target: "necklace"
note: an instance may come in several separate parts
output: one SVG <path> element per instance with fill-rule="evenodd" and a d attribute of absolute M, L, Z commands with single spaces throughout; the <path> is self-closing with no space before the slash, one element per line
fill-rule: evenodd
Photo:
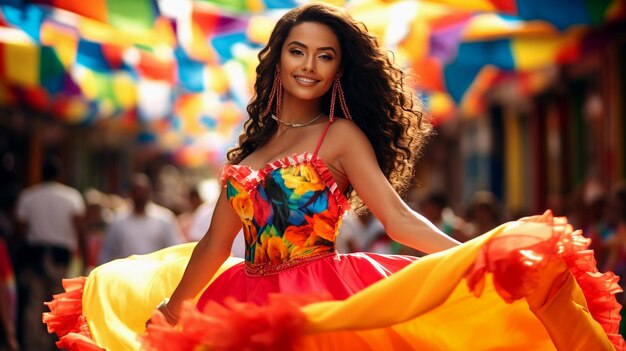
<path fill-rule="evenodd" d="M 305 123 L 292 123 L 286 122 L 278 118 L 275 114 L 271 114 L 272 119 L 276 120 L 277 122 L 286 126 L 295 128 L 299 127 L 303 127 L 311 124 L 320 118 L 325 114 L 323 112 L 318 115 L 312 119 Z"/>

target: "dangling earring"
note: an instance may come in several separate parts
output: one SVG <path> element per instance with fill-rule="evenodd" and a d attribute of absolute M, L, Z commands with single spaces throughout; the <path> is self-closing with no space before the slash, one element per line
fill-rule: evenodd
<path fill-rule="evenodd" d="M 262 112 L 260 117 L 262 118 L 268 115 L 271 110 L 275 96 L 277 98 L 276 113 L 277 117 L 280 117 L 281 104 L 282 96 L 282 85 L 280 75 L 280 70 L 277 68 L 275 72 L 275 76 L 273 84 L 270 93 L 266 109 Z"/>
<path fill-rule="evenodd" d="M 340 106 L 345 118 L 349 120 L 353 120 L 349 112 L 339 77 L 336 77 L 333 84 L 331 97 L 329 118 L 330 122 L 333 122 L 335 118 L 334 114 L 334 110 L 337 94 L 339 97 Z"/>

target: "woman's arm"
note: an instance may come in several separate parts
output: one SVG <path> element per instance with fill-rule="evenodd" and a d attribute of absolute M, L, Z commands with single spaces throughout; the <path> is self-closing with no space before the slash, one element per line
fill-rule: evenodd
<path fill-rule="evenodd" d="M 339 121 L 333 131 L 334 136 L 327 137 L 337 148 L 339 161 L 353 187 L 364 203 L 381 222 L 384 226 L 387 233 L 393 240 L 426 253 L 431 253 L 457 246 L 459 242 L 440 231 L 437 227 L 424 217 L 410 208 L 399 196 L 379 168 L 374 151 L 367 138 L 359 128 L 351 122 Z"/>
<path fill-rule="evenodd" d="M 179 314 L 183 301 L 194 298 L 207 284 L 221 265 L 229 256 L 232 243 L 237 233 L 241 227 L 241 222 L 239 218 L 230 206 L 226 197 L 226 192 L 224 188 L 218 199 L 211 221 L 208 231 L 198 243 L 192 253 L 191 257 L 180 282 L 173 293 L 167 305 L 167 309 L 177 316 Z"/>

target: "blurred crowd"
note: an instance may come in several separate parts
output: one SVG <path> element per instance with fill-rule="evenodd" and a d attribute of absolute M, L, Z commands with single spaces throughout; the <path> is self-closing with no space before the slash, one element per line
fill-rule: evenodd
<path fill-rule="evenodd" d="M 82 193 L 64 184 L 61 163 L 53 157 L 47 159 L 42 168 L 42 182 L 24 189 L 7 187 L 1 195 L 0 222 L 0 319 L 3 331 L 0 335 L 0 350 L 54 350 L 54 338 L 48 334 L 41 322 L 41 314 L 48 309 L 41 302 L 52 300 L 52 295 L 62 292 L 61 279 L 85 274 L 102 263 L 136 254 L 146 254 L 172 245 L 200 240 L 208 228 L 219 191 L 217 181 L 211 180 L 183 188 L 182 196 L 175 201 L 158 201 L 152 180 L 145 174 L 135 174 L 129 181 L 127 194 L 110 194 L 91 188 Z M 583 229 L 584 235 L 590 237 L 600 271 L 611 270 L 621 277 L 621 285 L 626 277 L 626 184 L 620 184 L 607 193 L 597 190 L 550 198 L 554 215 L 567 217 L 574 227 Z M 447 234 L 462 242 L 469 240 L 515 217 L 510 215 L 494 195 L 485 191 L 475 192 L 472 200 L 460 207 L 451 205 L 446 194 L 441 192 L 410 194 L 406 203 Z M 369 212 L 357 215 L 350 212 L 344 218 L 337 241 L 338 252 L 365 251 L 383 253 L 421 255 L 423 254 L 390 240 L 380 222 Z M 232 250 L 234 256 L 243 257 L 245 251 L 242 234 L 235 239 Z M 618 298 L 622 303 L 626 302 L 622 293 Z"/>
<path fill-rule="evenodd" d="M 626 272 L 626 183 L 616 185 L 610 192 L 594 190 L 592 194 L 583 197 L 582 193 L 576 192 L 567 196 L 551 197 L 549 208 L 555 216 L 565 216 L 575 229 L 582 229 L 583 235 L 592 240 L 590 246 L 593 250 L 600 270 L 605 271 L 609 270 L 624 278 Z M 493 194 L 487 191 L 477 191 L 468 203 L 454 209 L 444 192 L 432 192 L 419 196 L 409 196 L 408 205 L 435 224 L 440 230 L 461 242 L 470 240 L 497 227 L 504 222 L 514 220 L 533 213 L 518 214 L 510 214 Z M 392 241 L 386 236 L 383 226 L 370 212 L 359 215 L 350 212 L 344 220 L 338 240 L 339 251 L 365 251 L 398 254 L 422 255 L 420 253 Z"/>
<path fill-rule="evenodd" d="M 146 174 L 135 174 L 129 181 L 127 194 L 108 194 L 95 189 L 87 189 L 84 193 L 64 184 L 63 163 L 56 157 L 47 157 L 42 165 L 41 182 L 23 189 L 17 185 L 3 184 L 0 200 L 0 321 L 2 328 L 0 335 L 0 350 L 31 350 L 35 351 L 55 350 L 55 338 L 48 333 L 42 321 L 42 313 L 48 310 L 42 302 L 52 300 L 52 295 L 63 292 L 62 279 L 87 274 L 96 266 L 115 259 L 137 254 L 145 254 L 167 247 L 189 241 L 197 241 L 204 233 L 211 218 L 216 190 L 209 192 L 211 199 L 202 200 L 198 189 L 189 189 L 176 207 L 168 208 L 154 202 L 154 191 L 151 179 Z M 235 248 L 236 253 L 241 254 L 241 248 Z"/>

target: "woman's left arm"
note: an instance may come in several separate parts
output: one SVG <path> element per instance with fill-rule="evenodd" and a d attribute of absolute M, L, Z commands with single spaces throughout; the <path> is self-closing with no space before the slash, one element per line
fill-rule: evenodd
<path fill-rule="evenodd" d="M 366 136 L 355 124 L 346 121 L 337 125 L 334 132 L 342 136 L 341 138 L 331 138 L 338 143 L 338 159 L 347 176 L 350 183 L 368 208 L 383 224 L 388 235 L 395 241 L 426 253 L 431 253 L 443 250 L 459 245 L 460 243 L 439 230 L 436 226 L 427 219 L 410 208 L 401 198 L 393 188 L 378 165 L 374 151 Z"/>

